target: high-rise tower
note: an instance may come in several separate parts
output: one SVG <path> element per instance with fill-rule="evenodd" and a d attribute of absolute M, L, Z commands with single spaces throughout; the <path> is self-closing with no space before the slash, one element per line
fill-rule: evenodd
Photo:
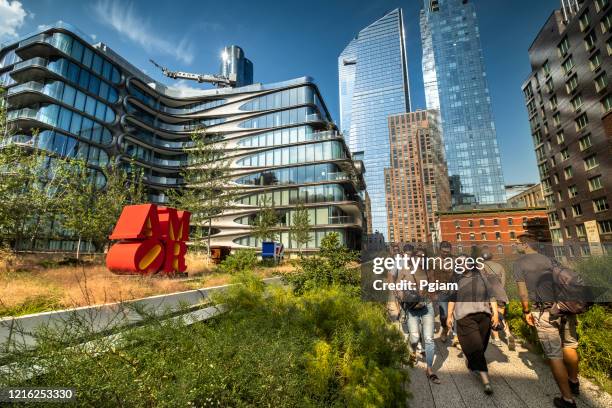
<path fill-rule="evenodd" d="M 341 125 L 341 129 L 347 139 L 349 147 L 355 158 L 363 160 L 366 171 L 365 175 L 371 207 L 372 232 L 387 233 L 387 219 L 385 199 L 384 168 L 389 164 L 389 140 L 387 119 L 389 115 L 404 113 L 410 110 L 409 90 L 402 10 L 398 8 L 387 13 L 382 17 L 359 32 L 341 53 L 338 60 Z"/>
<path fill-rule="evenodd" d="M 421 11 L 420 21 L 423 53 L 422 67 L 427 109 L 440 110 L 442 128 L 454 205 L 467 204 L 487 204 L 504 202 L 504 182 L 500 157 L 485 70 L 477 20 L 474 6 L 467 0 L 424 0 L 424 7 Z"/>

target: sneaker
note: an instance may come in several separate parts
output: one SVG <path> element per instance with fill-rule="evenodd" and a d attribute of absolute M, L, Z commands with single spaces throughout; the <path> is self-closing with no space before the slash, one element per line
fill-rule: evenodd
<path fill-rule="evenodd" d="M 488 384 L 484 384 L 484 390 L 485 394 L 490 395 L 494 394 L 493 393 L 493 390 L 490 384 L 491 383 L 486 383 Z"/>
<path fill-rule="evenodd" d="M 514 336 L 511 335 L 508 339 L 508 347 L 510 351 L 515 351 L 516 349 L 516 342 Z"/>
<path fill-rule="evenodd" d="M 569 384 L 572 394 L 578 396 L 576 395 L 580 395 L 580 382 L 578 381 L 574 382 L 570 380 L 569 379 Z"/>
<path fill-rule="evenodd" d="M 576 408 L 577 406 L 575 401 L 573 400 L 570 402 L 566 400 L 562 397 L 555 397 L 553 400 L 554 406 L 558 408 Z"/>

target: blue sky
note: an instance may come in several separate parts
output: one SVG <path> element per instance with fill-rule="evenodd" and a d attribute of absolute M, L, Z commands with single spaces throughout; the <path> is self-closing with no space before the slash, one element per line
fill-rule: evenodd
<path fill-rule="evenodd" d="M 73 24 L 99 41 L 104 42 L 132 63 L 160 81 L 168 83 L 147 60 L 152 58 L 171 68 L 198 72 L 217 73 L 222 46 L 233 44 L 240 45 L 254 64 L 256 82 L 275 82 L 306 75 L 314 76 L 334 119 L 338 122 L 337 56 L 358 31 L 393 8 L 402 7 L 404 12 L 412 104 L 412 109 L 425 107 L 422 83 L 420 36 L 418 22 L 422 0 L 327 0 L 311 0 L 307 2 L 272 0 L 194 1 L 172 0 L 125 1 L 113 0 L 72 1 L 36 0 L 0 0 L 0 43 L 59 20 Z M 472 0 L 476 5 L 505 178 L 506 184 L 538 181 L 537 170 L 526 112 L 520 87 L 530 71 L 527 50 L 539 30 L 553 10 L 559 6 L 560 0 Z"/>

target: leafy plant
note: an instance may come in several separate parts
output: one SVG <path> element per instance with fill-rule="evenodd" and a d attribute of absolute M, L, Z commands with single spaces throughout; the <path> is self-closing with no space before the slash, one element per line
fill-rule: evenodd
<path fill-rule="evenodd" d="M 253 226 L 252 235 L 256 238 L 262 241 L 269 240 L 274 242 L 277 238 L 277 233 L 275 229 L 278 222 L 278 215 L 271 199 L 267 198 L 262 198 L 260 201 L 260 209 L 255 216 Z"/>
<path fill-rule="evenodd" d="M 247 271 L 252 271 L 255 266 L 257 265 L 258 261 L 256 253 L 254 250 L 244 249 L 239 249 L 225 258 L 220 264 L 219 267 L 220 271 L 231 274 L 244 272 Z"/>
<path fill-rule="evenodd" d="M 360 285 L 360 278 L 359 269 L 351 264 L 359 259 L 356 251 L 351 251 L 340 243 L 339 236 L 336 232 L 327 234 L 322 240 L 319 253 L 315 256 L 300 259 L 295 272 L 289 273 L 284 276 L 285 280 L 289 282 L 297 293 L 302 293 L 307 290 L 334 285 L 347 285 L 356 288 Z"/>
<path fill-rule="evenodd" d="M 291 239 L 297 244 L 300 256 L 302 255 L 302 247 L 310 242 L 311 238 L 310 234 L 311 228 L 310 220 L 308 211 L 302 202 L 299 202 L 295 209 L 292 216 L 290 230 Z"/>

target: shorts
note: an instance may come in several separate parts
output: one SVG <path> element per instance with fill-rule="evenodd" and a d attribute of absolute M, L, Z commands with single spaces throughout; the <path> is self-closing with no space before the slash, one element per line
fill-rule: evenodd
<path fill-rule="evenodd" d="M 545 354 L 548 359 L 563 359 L 562 348 L 568 348 L 576 349 L 578 346 L 578 337 L 576 327 L 577 323 L 575 314 L 552 319 L 548 310 L 541 311 L 533 311 L 532 314 L 534 318 L 536 328 L 539 340 Z"/>

